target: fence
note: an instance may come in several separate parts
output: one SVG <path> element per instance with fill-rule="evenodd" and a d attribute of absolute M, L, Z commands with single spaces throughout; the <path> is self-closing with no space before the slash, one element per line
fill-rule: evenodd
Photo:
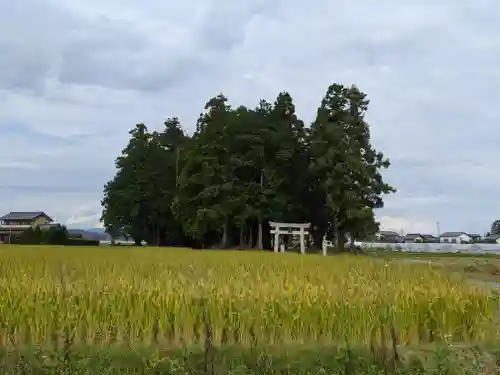
<path fill-rule="evenodd" d="M 500 244 L 467 244 L 433 243 L 388 243 L 364 242 L 360 245 L 365 248 L 381 248 L 407 252 L 435 252 L 450 253 L 454 252 L 473 253 L 484 254 L 488 253 L 495 254 L 500 254 Z"/>

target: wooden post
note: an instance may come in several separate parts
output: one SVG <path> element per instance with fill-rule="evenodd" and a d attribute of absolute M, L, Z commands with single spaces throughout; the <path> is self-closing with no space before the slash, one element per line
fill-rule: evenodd
<path fill-rule="evenodd" d="M 274 238 L 274 252 L 277 253 L 279 249 L 279 228 L 278 226 L 274 226 L 275 231 Z"/>
<path fill-rule="evenodd" d="M 325 239 L 326 238 L 323 238 L 322 245 L 322 255 L 325 256 L 327 255 L 327 243 Z"/>
<path fill-rule="evenodd" d="M 301 227 L 300 230 L 300 250 L 301 254 L 305 254 L 305 246 L 304 231 L 304 227 Z"/>

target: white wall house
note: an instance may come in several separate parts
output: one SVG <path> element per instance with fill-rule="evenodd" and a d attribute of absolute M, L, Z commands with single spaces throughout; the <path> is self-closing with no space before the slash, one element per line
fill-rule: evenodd
<path fill-rule="evenodd" d="M 473 238 L 471 236 L 464 232 L 445 232 L 440 235 L 439 239 L 441 243 L 471 243 Z"/>

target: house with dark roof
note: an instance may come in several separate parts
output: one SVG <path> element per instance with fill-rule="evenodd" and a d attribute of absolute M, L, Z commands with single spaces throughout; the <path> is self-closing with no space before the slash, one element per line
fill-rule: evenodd
<path fill-rule="evenodd" d="M 426 234 L 414 233 L 416 234 L 408 234 L 403 237 L 403 242 L 408 243 L 432 243 L 439 242 L 438 238 L 432 235 Z"/>
<path fill-rule="evenodd" d="M 401 237 L 400 236 L 397 232 L 391 231 L 379 231 L 375 236 L 377 241 L 381 242 L 390 243 L 396 243 L 401 241 Z"/>
<path fill-rule="evenodd" d="M 423 236 L 424 238 L 424 242 L 427 243 L 439 243 L 439 237 L 433 236 L 435 235 L 424 234 Z"/>
<path fill-rule="evenodd" d="M 472 243 L 474 242 L 474 238 L 470 235 L 465 232 L 443 232 L 439 237 L 440 242 L 443 243 Z M 480 236 L 477 237 L 480 238 Z"/>
<path fill-rule="evenodd" d="M 406 235 L 402 237 L 403 242 L 408 243 L 416 243 L 423 242 L 423 236 L 420 234 L 417 233 L 413 234 L 406 234 Z"/>
<path fill-rule="evenodd" d="M 494 235 L 490 235 L 486 236 L 481 239 L 481 243 L 492 244 L 500 244 L 500 234 L 496 234 Z"/>
<path fill-rule="evenodd" d="M 45 213 L 40 211 L 34 212 L 10 212 L 10 213 L 0 217 L 0 243 L 10 242 L 11 238 L 20 234 L 29 228 L 36 227 L 38 226 L 45 229 L 57 224 L 53 224 L 54 220 Z"/>
<path fill-rule="evenodd" d="M 480 234 L 472 233 L 473 234 L 469 233 L 467 234 L 472 238 L 473 242 L 477 242 L 481 240 L 482 238 L 482 236 Z"/>

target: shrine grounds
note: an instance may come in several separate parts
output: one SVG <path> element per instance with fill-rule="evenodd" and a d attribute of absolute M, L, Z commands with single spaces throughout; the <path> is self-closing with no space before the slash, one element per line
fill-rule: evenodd
<path fill-rule="evenodd" d="M 500 259 L 485 260 L 450 258 L 418 259 L 387 254 L 322 256 L 250 251 L 207 251 L 167 248 L 105 247 L 91 248 L 28 246 L 1 246 L 0 251 L 0 374 L 265 374 L 285 373 L 306 374 L 415 374 L 497 374 L 500 362 L 499 298 L 497 292 L 486 282 L 495 281 L 494 269 L 484 264 L 496 264 Z M 445 262 L 458 259 L 452 266 Z"/>

